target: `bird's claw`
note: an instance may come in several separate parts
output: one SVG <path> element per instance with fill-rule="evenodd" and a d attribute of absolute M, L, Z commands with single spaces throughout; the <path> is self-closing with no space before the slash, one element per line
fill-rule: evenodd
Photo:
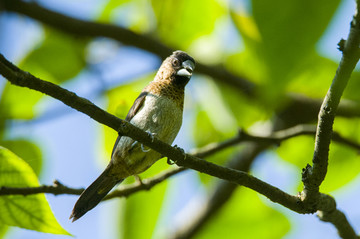
<path fill-rule="evenodd" d="M 182 154 L 186 155 L 185 150 L 182 148 L 176 145 L 172 146 L 183 153 Z"/>
<path fill-rule="evenodd" d="M 157 133 L 153 133 L 149 131 L 146 131 L 149 135 L 151 139 L 151 142 L 155 142 L 154 141 L 156 134 Z M 141 146 L 141 150 L 146 153 L 147 152 L 148 152 L 152 149 L 148 148 L 150 149 L 145 149 L 145 147 L 142 143 Z"/>
<path fill-rule="evenodd" d="M 187 156 L 185 152 L 185 150 L 180 147 L 176 145 L 173 146 L 173 147 L 178 150 L 181 151 L 182 155 L 183 153 L 183 160 L 186 160 L 186 156 Z M 176 163 L 177 162 L 175 159 L 175 161 L 169 158 L 167 158 L 167 163 L 170 165 L 172 165 Z"/>
<path fill-rule="evenodd" d="M 146 153 L 150 151 L 151 149 L 150 148 L 146 149 L 145 148 L 143 144 L 141 144 L 141 150 Z"/>
<path fill-rule="evenodd" d="M 151 142 L 154 142 L 155 136 L 158 134 L 154 133 L 153 133 L 148 130 L 146 132 L 148 133 L 151 139 Z"/>
<path fill-rule="evenodd" d="M 173 161 L 169 158 L 167 158 L 167 164 L 169 165 L 173 165 L 176 163 Z"/>

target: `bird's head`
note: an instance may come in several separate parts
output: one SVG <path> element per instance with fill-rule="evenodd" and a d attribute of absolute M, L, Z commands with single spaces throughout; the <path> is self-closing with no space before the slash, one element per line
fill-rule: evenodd
<path fill-rule="evenodd" d="M 162 65 L 159 70 L 158 75 L 159 79 L 166 80 L 164 79 L 170 80 L 172 84 L 173 83 L 180 86 L 184 86 L 187 84 L 191 77 L 195 67 L 195 60 L 185 52 L 179 50 L 174 52 L 169 57 L 165 59 Z"/>

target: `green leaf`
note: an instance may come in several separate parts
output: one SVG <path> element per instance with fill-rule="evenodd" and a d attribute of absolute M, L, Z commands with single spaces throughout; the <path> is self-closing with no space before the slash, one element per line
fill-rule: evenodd
<path fill-rule="evenodd" d="M 7 232 L 9 228 L 7 225 L 0 223 L 0 238 L 4 238 L 4 236 Z"/>
<path fill-rule="evenodd" d="M 28 229 L 47 233 L 69 235 L 59 224 L 54 216 L 46 199 L 44 194 L 37 194 L 35 195 L 23 196 L 19 195 L 1 196 L 0 199 L 0 223 L 11 226 L 15 226 Z M 35 174 L 29 165 L 9 150 L 0 146 L 0 186 L 11 187 L 35 187 L 40 186 Z"/>
<path fill-rule="evenodd" d="M 1 120 L 12 119 L 20 119 L 27 120 L 32 119 L 36 115 L 36 111 L 34 105 L 39 101 L 43 94 L 39 92 L 32 90 L 27 89 L 29 88 L 24 88 L 12 85 L 8 82 L 5 86 L 1 96 L 0 105 L 0 116 Z M 21 95 L 21 97 L 18 96 Z"/>
<path fill-rule="evenodd" d="M 316 44 L 326 29 L 341 0 L 321 0 L 317 1 L 307 0 L 295 0 L 291 1 L 283 0 L 268 1 L 254 0 L 252 2 L 253 16 L 261 37 L 261 42 L 259 51 L 262 52 L 262 59 L 267 67 L 268 80 L 264 81 L 265 85 L 262 92 L 267 100 L 276 100 L 276 95 L 284 90 L 288 82 L 293 79 L 293 71 L 298 65 L 307 60 L 307 58 L 314 50 Z"/>
<path fill-rule="evenodd" d="M 198 93 L 197 96 L 197 101 L 195 105 L 196 113 L 195 124 L 193 132 L 193 136 L 196 147 L 201 147 L 213 142 L 220 142 L 235 136 L 238 131 L 238 125 L 232 111 L 230 109 L 225 103 L 218 88 L 213 82 L 206 80 L 198 80 L 193 87 Z M 238 147 L 231 147 L 206 158 L 207 161 L 215 162 L 218 164 L 223 164 L 230 159 L 233 154 L 238 151 Z M 204 174 L 198 174 L 202 182 L 209 186 L 208 182 L 212 181 L 214 177 Z"/>
<path fill-rule="evenodd" d="M 38 176 L 39 176 L 41 171 L 42 165 L 42 156 L 40 148 L 34 143 L 28 140 L 22 139 L 18 139 L 16 140 L 8 141 L 4 141 L 0 142 L 0 144 L 11 151 L 15 152 L 16 151 L 17 152 L 19 157 L 23 159 L 33 170 L 36 174 Z"/>
<path fill-rule="evenodd" d="M 29 71 L 34 75 L 49 81 L 49 75 L 56 83 L 60 83 L 74 77 L 82 70 L 85 65 L 84 55 L 85 51 L 86 41 L 64 33 L 50 29 L 46 29 L 45 34 L 45 38 L 41 45 L 25 57 L 20 65 L 20 68 Z"/>
<path fill-rule="evenodd" d="M 127 3 L 131 0 L 111 0 L 109 1 L 108 1 L 101 13 L 101 14 L 98 19 L 99 21 L 104 22 L 110 22 L 113 11 L 114 10 L 125 3 Z"/>
<path fill-rule="evenodd" d="M 220 89 L 222 99 L 229 110 L 236 119 L 238 128 L 246 129 L 252 126 L 257 122 L 264 121 L 268 120 L 271 116 L 273 112 L 269 111 L 266 107 L 258 102 L 250 99 L 246 97 L 241 94 L 239 94 L 238 90 L 234 88 L 224 84 L 217 84 L 219 91 Z"/>
<path fill-rule="evenodd" d="M 152 0 L 152 5 L 157 21 L 157 30 L 164 43 L 169 45 L 183 48 L 187 48 L 196 38 L 206 35 L 209 35 L 214 29 L 216 21 L 222 16 L 224 15 L 225 11 L 224 7 L 216 0 L 196 0 L 198 1 L 186 0 L 181 1 L 175 0 L 170 0 L 164 1 Z"/>
<path fill-rule="evenodd" d="M 333 141 L 330 146 L 328 171 L 325 179 L 321 186 L 321 191 L 327 193 L 336 190 L 352 180 L 358 175 L 360 166 L 360 157 L 357 151 L 351 148 L 339 144 Z M 299 168 L 299 174 L 301 173 L 301 169 L 305 167 L 307 163 L 312 164 L 313 153 L 314 149 L 314 138 L 307 136 L 300 136 L 283 142 L 277 150 L 278 154 L 282 159 L 292 163 Z M 302 184 L 300 183 L 297 190 L 302 190 Z M 359 130 L 359 125 L 357 129 L 353 128 L 357 133 Z"/>
<path fill-rule="evenodd" d="M 165 181 L 160 184 L 156 186 L 149 191 L 145 191 L 139 192 L 126 199 L 125 208 L 120 209 L 122 210 L 123 217 L 121 221 L 120 232 L 123 235 L 122 238 L 137 239 L 137 238 L 150 239 L 154 233 L 157 222 L 159 217 L 163 202 L 164 197 L 168 182 Z M 162 162 L 157 162 L 149 169 L 144 173 L 149 173 L 148 171 L 154 172 L 159 170 L 156 169 L 167 167 L 164 159 Z"/>
<path fill-rule="evenodd" d="M 322 98 L 325 96 L 328 89 L 331 84 L 332 80 L 335 75 L 338 63 L 326 58 L 319 56 L 315 51 L 311 54 L 310 54 L 306 61 L 301 62 L 297 67 L 291 82 L 287 87 L 286 90 L 290 92 L 294 92 L 303 94 L 313 98 Z"/>
<path fill-rule="evenodd" d="M 146 0 L 110 0 L 106 5 L 100 16 L 98 20 L 102 22 L 114 22 L 131 30 L 137 32 L 142 33 L 151 31 L 154 27 L 154 23 L 155 21 L 150 2 Z"/>
<path fill-rule="evenodd" d="M 84 40 L 80 40 L 72 36 L 49 29 L 45 33 L 45 38 L 38 48 L 36 48 L 25 57 L 19 65 L 21 69 L 28 71 L 33 75 L 41 79 L 55 83 L 61 83 L 74 77 L 82 70 L 85 65 L 84 56 L 84 52 L 86 41 Z M 1 95 L 0 108 L 0 112 L 1 118 L 8 119 L 32 119 L 36 114 L 36 110 L 34 107 L 39 101 L 43 95 L 42 93 L 13 85 L 7 83 Z"/>
<path fill-rule="evenodd" d="M 222 236 L 228 238 L 261 238 L 274 239 L 281 238 L 290 230 L 290 223 L 283 214 L 267 206 L 261 201 L 256 193 L 248 189 L 242 188 L 237 190 L 227 204 L 223 208 L 198 234 L 196 238 L 216 239 Z"/>
<path fill-rule="evenodd" d="M 360 96 L 359 92 L 360 86 L 360 72 L 355 72 L 357 71 L 353 72 L 352 73 L 351 78 L 344 92 L 343 97 L 344 98 L 360 102 Z"/>

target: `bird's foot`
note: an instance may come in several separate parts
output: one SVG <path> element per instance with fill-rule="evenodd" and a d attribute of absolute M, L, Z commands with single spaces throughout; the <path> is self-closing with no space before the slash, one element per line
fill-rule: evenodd
<path fill-rule="evenodd" d="M 156 135 L 156 133 L 153 133 L 149 131 L 146 131 L 149 135 L 151 138 L 151 140 L 153 143 Z M 149 149 L 151 148 L 145 149 L 145 147 L 142 143 L 141 145 L 141 150 L 144 152 L 148 152 L 152 149 Z"/>
<path fill-rule="evenodd" d="M 154 142 L 155 136 L 158 134 L 154 133 L 153 133 L 148 130 L 146 132 L 148 133 L 151 139 L 151 142 Z"/>
<path fill-rule="evenodd" d="M 141 146 L 141 150 L 146 153 L 150 151 L 151 149 L 152 148 L 145 149 L 145 147 L 142 143 Z"/>
<path fill-rule="evenodd" d="M 173 161 L 169 158 L 167 158 L 167 164 L 172 165 L 173 165 L 176 163 Z"/>
<path fill-rule="evenodd" d="M 182 155 L 183 153 L 183 160 L 186 160 L 187 154 L 186 156 L 185 150 L 180 147 L 176 145 L 173 146 L 173 147 L 178 150 L 181 151 Z M 167 163 L 170 165 L 176 164 L 178 162 L 175 160 L 173 160 L 169 158 L 167 158 Z"/>

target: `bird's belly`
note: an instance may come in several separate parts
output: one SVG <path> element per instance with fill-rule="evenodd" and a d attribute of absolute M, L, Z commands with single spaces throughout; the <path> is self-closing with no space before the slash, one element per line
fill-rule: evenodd
<path fill-rule="evenodd" d="M 139 111 L 133 118 L 130 122 L 131 123 L 145 131 L 150 132 L 157 135 L 156 137 L 165 142 L 171 144 L 175 138 L 181 126 L 182 122 L 182 111 L 174 101 L 166 97 L 161 97 L 154 95 L 148 95 L 145 100 L 144 105 Z"/>
<path fill-rule="evenodd" d="M 129 122 L 143 130 L 153 134 L 159 139 L 169 144 L 173 142 L 182 124 L 182 110 L 171 100 L 165 97 L 160 97 L 153 95 L 148 95 L 145 100 L 144 105 Z M 126 170 L 128 175 L 123 176 L 127 176 L 143 172 L 159 159 L 162 156 L 157 152 L 148 148 L 128 137 L 122 136 L 118 144 L 115 157 L 113 158 L 115 165 L 117 165 L 118 170 Z"/>

